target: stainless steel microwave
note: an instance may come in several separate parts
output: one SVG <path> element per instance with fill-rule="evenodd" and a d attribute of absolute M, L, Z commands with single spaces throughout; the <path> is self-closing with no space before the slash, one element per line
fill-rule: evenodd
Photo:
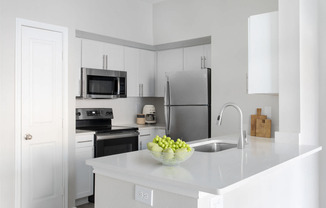
<path fill-rule="evenodd" d="M 127 72 L 123 71 L 109 70 L 98 69 L 86 68 L 82 68 L 81 71 L 82 87 L 81 85 L 82 93 L 82 97 L 85 98 L 95 98 L 93 99 L 100 98 L 104 99 L 121 98 L 127 98 Z"/>

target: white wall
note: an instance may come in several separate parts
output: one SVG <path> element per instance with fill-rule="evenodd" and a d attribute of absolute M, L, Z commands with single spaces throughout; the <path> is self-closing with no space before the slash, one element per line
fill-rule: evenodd
<path fill-rule="evenodd" d="M 318 29 L 318 0 L 301 0 L 300 3 L 300 144 L 307 144 L 314 145 L 319 144 L 319 128 L 318 124 L 319 114 L 319 44 L 318 36 L 319 38 Z"/>
<path fill-rule="evenodd" d="M 326 107 L 325 109 L 326 103 L 326 46 L 326 0 L 319 0 L 319 37 L 320 43 L 319 41 L 320 48 L 319 53 L 320 51 L 319 58 L 320 67 L 319 86 L 319 99 L 320 97 L 319 104 L 319 141 L 321 146 L 322 145 L 324 149 L 326 145 L 326 131 L 325 133 L 326 125 Z M 320 208 L 326 208 L 326 199 L 323 194 L 326 193 L 326 151 L 325 149 L 320 153 L 320 192 Z"/>
<path fill-rule="evenodd" d="M 296 0 L 283 1 L 279 0 L 279 69 L 280 67 L 279 76 L 279 85 L 280 127 L 280 132 L 299 133 L 300 131 L 300 90 L 300 75 L 299 73 L 300 63 L 299 42 L 300 44 L 299 25 L 299 2 Z"/>
<path fill-rule="evenodd" d="M 80 42 L 74 37 L 76 29 L 143 43 L 148 44 L 153 44 L 152 23 L 152 5 L 146 1 L 122 0 L 97 0 L 96 2 L 85 0 L 59 0 L 53 1 L 31 0 L 27 1 L 21 0 L 0 0 L 0 7 L 0 92 L 1 99 L 0 110 L 0 130 L 1 134 L 0 157 L 0 201 L 1 207 L 6 207 L 10 208 L 14 207 L 14 183 L 15 169 L 14 114 L 14 106 L 15 102 L 14 98 L 15 68 L 15 22 L 17 17 L 52 24 L 63 26 L 69 28 L 69 81 L 70 85 L 69 94 L 69 154 L 71 164 L 74 157 L 75 106 L 75 70 L 80 68 L 80 61 L 77 54 L 80 54 L 79 46 Z M 69 180 L 70 207 L 72 206 L 74 193 L 73 191 L 74 181 Z M 69 173 L 70 179 L 73 179 L 73 165 L 69 164 Z"/>
<path fill-rule="evenodd" d="M 279 0 L 279 35 L 280 39 L 279 46 L 280 51 L 279 66 L 279 85 L 280 131 L 276 139 L 279 140 L 286 140 L 290 133 L 292 133 L 292 141 L 301 144 L 318 145 L 319 141 L 319 127 L 318 123 L 319 115 L 319 82 L 318 43 L 318 1 L 314 0 L 309 1 L 301 0 Z M 297 173 L 298 183 L 292 185 L 296 187 L 297 199 L 301 207 L 319 208 L 319 197 L 323 198 L 322 192 L 319 193 L 319 177 L 318 156 L 310 158 L 310 172 L 306 172 L 308 166 L 303 163 L 297 165 Z M 309 182 L 305 178 L 311 178 L 315 180 Z"/>
<path fill-rule="evenodd" d="M 277 0 L 259 0 L 239 1 L 235 0 L 227 1 L 201 0 L 166 0 L 153 5 L 154 44 L 159 44 L 212 35 L 212 135 L 214 136 L 237 132 L 239 131 L 239 125 L 237 111 L 228 109 L 225 113 L 222 127 L 216 127 L 216 119 L 222 105 L 227 102 L 235 102 L 242 108 L 244 116 L 244 127 L 250 135 L 250 114 L 256 114 L 256 108 L 270 106 L 272 110 L 272 132 L 277 131 L 279 118 L 278 107 L 278 96 L 264 95 L 248 95 L 246 90 L 247 88 L 246 76 L 248 69 L 248 35 L 247 22 L 249 16 L 267 12 L 276 11 L 278 8 Z"/>

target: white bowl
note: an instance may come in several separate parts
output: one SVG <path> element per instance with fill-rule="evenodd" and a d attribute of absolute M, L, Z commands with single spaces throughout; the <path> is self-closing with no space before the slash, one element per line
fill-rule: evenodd
<path fill-rule="evenodd" d="M 172 153 L 156 152 L 149 150 L 151 153 L 152 157 L 156 160 L 160 162 L 164 165 L 171 166 L 177 165 L 185 161 L 191 157 L 194 151 L 194 148 L 192 148 L 191 151 L 187 152 Z"/>

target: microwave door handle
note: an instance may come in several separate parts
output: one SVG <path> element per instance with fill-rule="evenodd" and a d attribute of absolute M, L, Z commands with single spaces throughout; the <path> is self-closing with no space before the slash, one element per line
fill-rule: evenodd
<path fill-rule="evenodd" d="M 118 90 L 117 94 L 119 97 L 120 93 L 120 77 L 118 77 L 118 86 L 117 88 Z"/>
<path fill-rule="evenodd" d="M 118 77 L 117 84 L 117 96 L 121 95 L 120 94 L 120 77 Z"/>

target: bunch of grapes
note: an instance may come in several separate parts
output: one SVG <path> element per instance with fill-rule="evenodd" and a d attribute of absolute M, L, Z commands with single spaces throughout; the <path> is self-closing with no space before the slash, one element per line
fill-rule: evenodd
<path fill-rule="evenodd" d="M 183 141 L 180 139 L 179 138 L 175 141 L 169 137 L 168 138 L 165 134 L 163 137 L 156 136 L 153 140 L 153 143 L 155 143 L 159 145 L 163 150 L 170 148 L 174 151 L 172 152 L 176 152 L 176 150 L 183 148 L 187 150 L 189 152 L 191 151 L 191 147 L 184 141 Z"/>

